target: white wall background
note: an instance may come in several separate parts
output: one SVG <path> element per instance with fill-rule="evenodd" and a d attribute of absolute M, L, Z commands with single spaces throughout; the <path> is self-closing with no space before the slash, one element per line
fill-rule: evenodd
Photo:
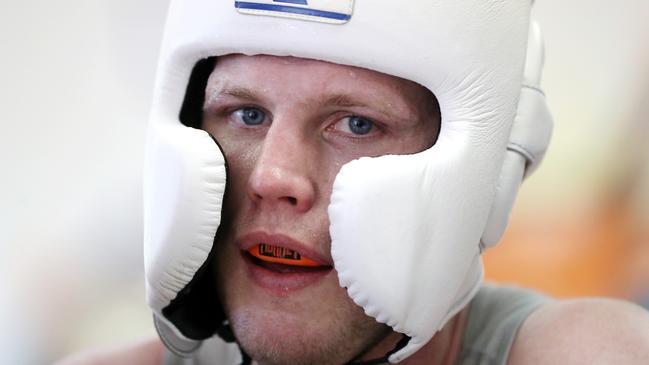
<path fill-rule="evenodd" d="M 37 1 L 3 1 L 0 5 L 0 327 L 0 362 L 10 364 L 45 364 L 71 351 L 93 345 L 127 340 L 153 333 L 144 299 L 141 246 L 141 172 L 144 132 L 167 1 L 85 0 Z M 605 180 L 630 122 L 640 106 L 647 104 L 649 77 L 649 0 L 606 1 L 602 0 L 538 0 L 535 13 L 544 30 L 548 47 L 544 85 L 557 121 L 555 138 L 545 166 L 523 191 L 523 205 L 534 211 L 551 211 L 557 199 L 589 200 L 597 192 L 599 181 Z M 646 183 L 638 196 L 645 200 L 637 205 L 646 217 L 649 201 Z M 646 145 L 630 147 L 649 155 Z"/>
<path fill-rule="evenodd" d="M 85 0 L 27 1 L 4 1 L 0 7 L 0 124 L 0 288 L 0 349 L 0 362 L 7 364 L 46 364 L 65 352 L 89 345 L 136 337 L 151 331 L 149 314 L 144 305 L 141 248 L 141 171 L 144 133 L 162 28 L 166 10 L 166 1 Z"/>

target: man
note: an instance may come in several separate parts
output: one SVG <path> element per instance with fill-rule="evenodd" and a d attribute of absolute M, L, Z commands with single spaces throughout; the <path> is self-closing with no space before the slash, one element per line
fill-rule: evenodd
<path fill-rule="evenodd" d="M 301 0 L 238 2 L 197 0 L 172 2 L 163 49 L 147 153 L 145 260 L 148 298 L 162 343 L 155 341 L 93 357 L 107 362 L 134 363 L 185 363 L 331 364 L 360 363 L 447 364 L 551 364 L 562 363 L 643 364 L 649 359 L 649 316 L 635 305 L 605 300 L 556 302 L 527 291 L 481 286 L 482 268 L 479 253 L 499 240 L 521 179 L 539 164 L 548 142 L 551 124 L 539 84 L 542 56 L 538 30 L 529 24 L 529 1 L 356 1 L 305 1 Z"/>

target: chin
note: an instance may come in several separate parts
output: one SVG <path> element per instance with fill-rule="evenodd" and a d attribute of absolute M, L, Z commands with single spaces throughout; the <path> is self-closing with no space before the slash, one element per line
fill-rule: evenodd
<path fill-rule="evenodd" d="M 320 363 L 321 355 L 328 352 L 329 343 L 321 341 L 327 337 L 322 335 L 330 329 L 320 327 L 320 324 L 313 320 L 303 321 L 296 317 L 280 312 L 242 309 L 232 312 L 229 316 L 232 328 L 240 344 L 251 357 L 261 364 L 313 364 Z"/>
<path fill-rule="evenodd" d="M 326 364 L 337 365 L 348 362 L 354 355 L 354 349 L 350 349 L 347 337 L 341 334 L 344 330 L 341 323 L 329 324 L 323 327 L 323 322 L 313 318 L 308 321 L 300 321 L 295 318 L 280 316 L 270 319 L 261 313 L 242 313 L 242 317 L 235 316 L 231 321 L 236 336 L 241 345 L 252 358 L 262 365 L 287 365 Z"/>
<path fill-rule="evenodd" d="M 301 302 L 298 306 L 290 301 L 254 301 L 247 304 L 239 303 L 228 303 L 226 310 L 233 330 L 240 344 L 251 357 L 261 365 L 298 365 L 307 364 L 338 365 L 349 362 L 386 336 L 390 332 L 387 327 L 366 316 L 361 309 L 348 299 L 330 303 L 314 300 L 312 308 L 305 308 Z"/>

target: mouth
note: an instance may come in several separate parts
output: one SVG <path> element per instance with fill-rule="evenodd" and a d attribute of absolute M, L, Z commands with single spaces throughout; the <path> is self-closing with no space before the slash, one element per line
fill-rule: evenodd
<path fill-rule="evenodd" d="M 316 284 L 333 272 L 333 266 L 322 263 L 295 250 L 277 244 L 259 243 L 246 250 L 242 250 L 241 254 L 248 269 L 249 278 L 259 286 L 265 289 L 273 295 L 286 296 L 293 292 Z"/>
<path fill-rule="evenodd" d="M 312 259 L 303 255 L 298 251 L 285 247 L 263 243 L 260 243 L 247 250 L 246 254 L 253 264 L 270 271 L 281 274 L 296 273 L 305 273 L 321 271 L 327 271 L 333 268 L 329 265 L 323 265 Z"/>

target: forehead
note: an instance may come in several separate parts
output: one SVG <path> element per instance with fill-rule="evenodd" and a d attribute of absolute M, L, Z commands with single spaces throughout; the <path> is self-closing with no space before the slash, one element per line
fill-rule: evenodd
<path fill-rule="evenodd" d="M 248 56 L 237 54 L 219 57 L 208 82 L 208 91 L 215 92 L 235 88 L 243 88 L 257 92 L 270 93 L 287 97 L 304 99 L 308 97 L 321 98 L 330 95 L 351 95 L 369 100 L 384 101 L 391 107 L 402 109 L 403 112 L 409 112 L 411 107 L 425 105 L 435 104 L 435 98 L 429 90 L 414 82 L 368 69 L 316 60 L 284 56 L 274 56 L 264 55 Z"/>
<path fill-rule="evenodd" d="M 318 60 L 301 58 L 289 56 L 281 56 L 261 55 L 249 56 L 238 54 L 232 54 L 230 55 L 220 56 L 216 64 L 216 69 L 222 72 L 240 72 L 245 71 L 251 74 L 257 74 L 269 76 L 281 77 L 283 74 L 265 74 L 269 70 L 284 71 L 281 73 L 286 73 L 295 74 L 303 72 L 307 72 L 315 76 L 333 76 L 380 81 L 388 84 L 413 83 L 403 79 L 371 70 L 358 67 L 339 64 Z"/>

